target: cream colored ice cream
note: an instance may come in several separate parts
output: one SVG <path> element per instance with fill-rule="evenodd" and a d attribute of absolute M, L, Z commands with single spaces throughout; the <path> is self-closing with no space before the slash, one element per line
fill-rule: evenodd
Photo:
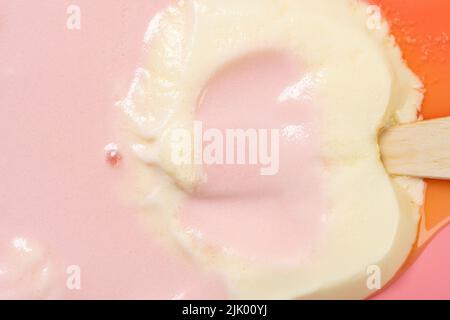
<path fill-rule="evenodd" d="M 422 100 L 421 83 L 405 64 L 385 21 L 378 16 L 377 8 L 358 1 L 300 0 L 187 0 L 178 2 L 157 16 L 151 23 L 147 37 L 149 47 L 145 64 L 138 74 L 130 95 L 121 105 L 131 132 L 126 138 L 137 157 L 134 177 L 142 192 L 138 198 L 151 216 L 160 234 L 175 247 L 188 254 L 199 266 L 213 270 L 223 276 L 232 298 L 276 299 L 281 298 L 363 298 L 375 292 L 368 282 L 373 271 L 380 271 L 380 282 L 382 286 L 391 279 L 405 261 L 415 240 L 423 191 L 423 181 L 404 177 L 389 177 L 380 159 L 377 137 L 381 129 L 399 123 L 415 121 Z M 203 182 L 204 168 L 197 164 L 178 164 L 173 161 L 173 133 L 175 129 L 193 130 L 197 105 L 208 81 L 225 65 L 243 56 L 259 51 L 276 51 L 288 53 L 306 70 L 297 90 L 308 90 L 308 97 L 314 102 L 317 123 L 317 154 L 302 166 L 318 165 L 326 214 L 322 236 L 304 258 L 285 266 L 265 264 L 241 255 L 230 254 L 224 247 L 214 247 L 204 241 L 199 230 L 187 230 L 179 220 L 179 204 L 193 195 Z M 192 146 L 187 145 L 176 152 L 189 152 Z M 306 195 L 295 200 L 309 202 Z M 290 182 L 289 188 L 295 190 L 299 186 Z"/>

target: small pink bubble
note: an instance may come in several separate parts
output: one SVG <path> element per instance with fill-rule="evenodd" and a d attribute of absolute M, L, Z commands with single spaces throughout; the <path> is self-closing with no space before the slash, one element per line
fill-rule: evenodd
<path fill-rule="evenodd" d="M 117 144 L 111 143 L 107 145 L 104 149 L 106 153 L 106 162 L 112 167 L 118 167 L 122 159 L 122 156 L 118 149 L 118 148 Z"/>

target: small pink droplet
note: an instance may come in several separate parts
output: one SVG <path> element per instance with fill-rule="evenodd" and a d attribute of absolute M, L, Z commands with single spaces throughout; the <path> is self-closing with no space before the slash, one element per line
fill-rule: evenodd
<path fill-rule="evenodd" d="M 112 167 L 118 167 L 122 159 L 122 156 L 118 149 L 117 145 L 113 143 L 109 143 L 104 149 L 106 152 L 106 162 Z"/>

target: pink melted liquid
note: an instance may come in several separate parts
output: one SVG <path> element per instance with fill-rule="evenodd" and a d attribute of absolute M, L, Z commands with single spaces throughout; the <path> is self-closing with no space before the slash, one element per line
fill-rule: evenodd
<path fill-rule="evenodd" d="M 1 1 L 2 21 L 0 49 L 1 63 L 0 125 L 1 143 L 0 171 L 2 179 L 0 186 L 0 298 L 121 298 L 160 299 L 183 298 L 225 298 L 226 292 L 220 280 L 199 271 L 194 265 L 171 256 L 158 246 L 141 222 L 137 211 L 120 204 L 114 188 L 121 182 L 121 166 L 113 168 L 105 162 L 104 146 L 114 140 L 112 130 L 114 103 L 126 94 L 142 48 L 142 40 L 148 20 L 163 3 L 159 1 L 142 1 L 131 6 L 124 1 L 115 2 L 105 1 L 78 1 L 82 16 L 81 30 L 73 31 L 66 29 L 66 11 L 69 1 L 44 1 L 39 3 Z M 73 265 L 79 266 L 81 271 L 81 290 L 71 290 L 66 286 L 67 268 Z M 126 159 L 122 159 L 122 165 L 126 167 Z"/>
<path fill-rule="evenodd" d="M 157 11 L 168 4 L 168 0 L 136 1 L 78 0 L 82 15 L 81 31 L 66 30 L 66 9 L 73 1 L 12 1 L 0 0 L 1 13 L 0 44 L 0 150 L 0 269 L 0 298 L 38 298 L 42 297 L 77 298 L 226 298 L 227 294 L 220 278 L 202 273 L 190 263 L 169 255 L 159 247 L 142 224 L 136 211 L 121 204 L 117 199 L 114 188 L 120 181 L 120 175 L 127 162 L 125 157 L 117 168 L 111 168 L 105 161 L 104 146 L 114 140 L 111 128 L 113 104 L 126 94 L 142 49 L 142 39 L 149 20 Z M 448 227 L 439 235 L 410 269 L 378 298 L 450 298 L 449 249 L 450 231 Z M 66 287 L 67 267 L 77 264 L 81 269 L 81 290 L 71 290 Z M 241 186 L 230 178 L 222 190 L 210 190 L 214 194 L 228 192 L 233 185 L 255 193 L 255 180 Z M 200 111 L 207 120 L 209 107 L 206 96 Z M 241 252 L 255 252 L 251 238 Z M 233 244 L 225 234 L 214 241 Z M 264 250 L 258 254 L 263 258 L 278 253 Z M 253 223 L 256 219 L 244 217 L 245 222 Z M 214 168 L 210 168 L 210 179 L 214 179 Z M 287 78 L 273 81 L 281 85 Z M 237 178 L 239 167 L 232 175 Z"/>
<path fill-rule="evenodd" d="M 197 120 L 202 121 L 204 131 L 217 128 L 225 137 L 226 129 L 266 129 L 268 136 L 258 136 L 270 141 L 273 129 L 279 129 L 279 154 L 271 144 L 273 175 L 261 175 L 260 168 L 269 166 L 265 164 L 249 164 L 249 153 L 262 150 L 251 150 L 247 139 L 246 164 L 223 164 L 203 165 L 207 178 L 205 183 L 199 186 L 198 190 L 183 203 L 180 214 L 180 219 L 187 230 L 194 230 L 202 235 L 203 241 L 210 246 L 231 251 L 240 256 L 272 264 L 298 263 L 307 258 L 321 236 L 326 217 L 324 208 L 318 151 L 317 132 L 318 111 L 312 102 L 312 88 L 295 84 L 306 83 L 305 74 L 297 61 L 287 56 L 275 53 L 266 53 L 246 57 L 226 67 L 211 81 L 204 94 L 197 111 Z M 286 97 L 286 88 L 298 87 L 298 92 Z M 231 152 L 224 144 L 223 153 Z"/>

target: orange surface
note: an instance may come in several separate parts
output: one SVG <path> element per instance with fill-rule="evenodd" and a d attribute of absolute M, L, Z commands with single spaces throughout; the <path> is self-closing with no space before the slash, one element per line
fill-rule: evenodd
<path fill-rule="evenodd" d="M 450 21 L 449 17 L 450 9 L 450 0 L 374 0 L 370 2 L 380 6 L 391 25 L 392 31 L 404 53 L 404 57 L 408 64 L 421 78 L 425 86 L 425 97 L 422 114 L 425 119 L 450 116 Z M 418 238 L 418 247 L 420 247 L 436 234 L 436 232 L 448 223 L 450 219 L 450 181 L 428 181 L 423 217 Z"/>

